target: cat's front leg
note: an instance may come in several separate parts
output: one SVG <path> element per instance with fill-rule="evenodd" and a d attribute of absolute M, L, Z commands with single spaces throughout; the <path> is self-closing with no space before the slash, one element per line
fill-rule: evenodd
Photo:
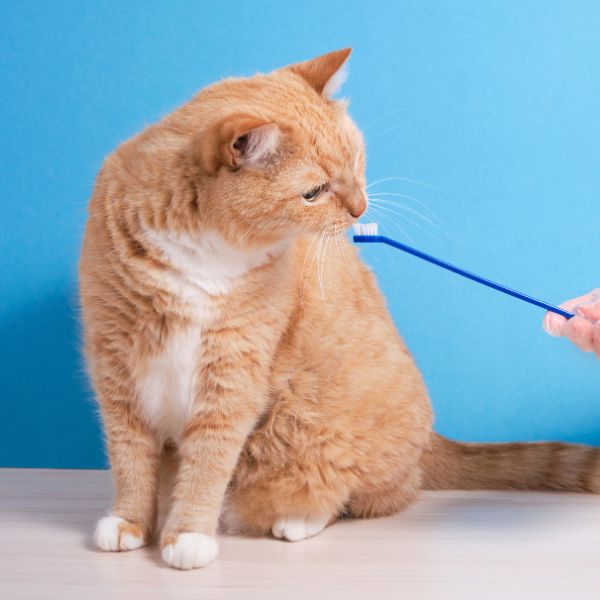
<path fill-rule="evenodd" d="M 138 417 L 134 406 L 128 404 L 127 400 L 115 397 L 114 389 L 98 390 L 104 423 L 115 491 L 115 497 L 110 514 L 99 520 L 94 535 L 94 540 L 97 547 L 106 551 L 123 551 L 136 549 L 149 543 L 155 525 L 157 506 L 157 483 L 159 459 L 159 449 L 156 441 L 143 420 Z"/>
<path fill-rule="evenodd" d="M 216 375 L 209 371 L 202 374 L 200 379 L 205 383 L 199 391 L 200 398 L 195 412 L 186 425 L 179 442 L 179 469 L 173 492 L 171 509 L 161 536 L 161 554 L 166 563 L 175 568 L 188 569 L 206 566 L 216 558 L 218 551 L 216 532 L 224 494 L 244 443 L 264 405 L 264 390 L 248 377 L 237 373 Z"/>

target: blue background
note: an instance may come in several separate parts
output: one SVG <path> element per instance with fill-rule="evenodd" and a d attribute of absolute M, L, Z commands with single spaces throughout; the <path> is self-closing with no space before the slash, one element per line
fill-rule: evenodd
<path fill-rule="evenodd" d="M 194 2 L 1 2 L 0 29 L 0 182 L 0 466 L 104 467 L 99 423 L 78 350 L 76 267 L 87 202 L 100 162 L 117 144 L 191 97 L 199 88 L 223 76 L 253 74 L 349 45 L 355 47 L 344 92 L 352 101 L 351 112 L 367 138 L 370 181 L 391 177 L 417 179 L 425 185 L 401 179 L 380 182 L 369 190 L 416 197 L 380 196 L 405 202 L 410 212 L 387 204 L 386 218 L 373 213 L 383 229 L 425 250 L 556 303 L 600 284 L 600 3 L 594 1 L 420 2 Z M 543 312 L 406 256 L 373 247 L 362 250 L 378 275 L 398 325 L 425 374 L 437 414 L 437 431 L 464 440 L 559 439 L 600 444 L 600 364 L 590 355 L 581 354 L 564 341 L 551 339 L 540 330 Z M 417 211 L 433 221 L 421 202 L 439 215 L 439 229 L 410 211 Z"/>

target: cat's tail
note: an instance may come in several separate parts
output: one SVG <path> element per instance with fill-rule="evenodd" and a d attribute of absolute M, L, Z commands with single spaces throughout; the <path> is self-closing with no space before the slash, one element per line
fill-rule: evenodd
<path fill-rule="evenodd" d="M 455 442 L 433 433 L 430 442 L 422 457 L 423 489 L 436 489 L 545 490 L 586 491 L 600 493 L 600 448 L 555 442 L 525 443 L 498 443 L 488 444 Z"/>

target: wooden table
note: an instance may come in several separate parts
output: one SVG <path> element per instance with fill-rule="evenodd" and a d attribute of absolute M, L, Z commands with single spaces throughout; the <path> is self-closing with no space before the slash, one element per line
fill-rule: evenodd
<path fill-rule="evenodd" d="M 415 505 L 402 514 L 379 520 L 347 520 L 336 524 L 314 539 L 294 544 L 271 539 L 251 539 L 221 536 L 221 558 L 204 570 L 180 572 L 163 565 L 156 546 L 119 554 L 97 552 L 90 542 L 95 520 L 108 508 L 112 491 L 109 474 L 105 471 L 0 469 L 0 600 L 70 599 L 89 600 L 209 599 L 278 600 L 305 598 L 316 600 L 388 598 L 412 600 L 427 599 L 600 599 L 600 496 L 552 493 L 426 492 Z"/>

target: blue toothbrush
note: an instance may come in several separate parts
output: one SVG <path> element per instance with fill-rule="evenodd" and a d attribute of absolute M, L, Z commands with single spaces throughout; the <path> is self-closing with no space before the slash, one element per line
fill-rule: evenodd
<path fill-rule="evenodd" d="M 570 312 L 512 289 L 470 272 L 434 257 L 388 237 L 378 234 L 378 228 L 376 223 L 364 224 L 354 224 L 354 232 L 353 241 L 356 243 L 383 243 L 398 249 L 450 271 L 472 280 L 491 288 L 562 316 L 568 319 L 576 316 Z"/>

